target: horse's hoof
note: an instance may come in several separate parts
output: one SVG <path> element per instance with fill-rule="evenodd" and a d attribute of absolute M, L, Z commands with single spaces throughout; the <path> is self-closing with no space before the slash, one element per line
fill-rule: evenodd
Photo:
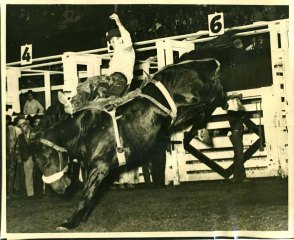
<path fill-rule="evenodd" d="M 59 226 L 55 229 L 58 231 L 63 231 L 61 232 L 68 231 L 69 231 L 69 229 L 65 227 L 61 226 Z"/>
<path fill-rule="evenodd" d="M 69 231 L 70 229 L 70 227 L 69 222 L 66 221 L 64 222 L 57 227 L 56 230 L 59 231 Z"/>

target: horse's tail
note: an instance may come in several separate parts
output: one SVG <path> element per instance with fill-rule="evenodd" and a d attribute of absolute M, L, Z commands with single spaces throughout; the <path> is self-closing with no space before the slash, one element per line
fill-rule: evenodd
<path fill-rule="evenodd" d="M 176 62 L 177 63 L 182 62 L 188 60 L 197 60 L 205 58 L 215 58 L 222 62 L 226 59 L 233 46 L 234 35 L 237 31 L 233 29 L 228 30 L 225 34 L 218 36 L 211 40 L 206 42 L 204 42 L 198 45 L 196 49 L 189 52 L 183 54 Z"/>

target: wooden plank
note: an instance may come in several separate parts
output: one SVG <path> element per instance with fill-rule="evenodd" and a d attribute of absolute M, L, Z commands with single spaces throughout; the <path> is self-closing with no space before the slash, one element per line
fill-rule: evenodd
<path fill-rule="evenodd" d="M 232 147 L 232 144 L 228 136 L 220 136 L 216 137 L 213 137 L 212 140 L 213 144 L 213 148 L 221 148 L 228 147 Z M 245 147 L 250 145 L 256 141 L 256 140 L 260 137 L 255 134 L 244 134 L 243 139 L 243 144 Z M 193 139 L 191 142 L 191 145 L 200 150 L 205 149 L 212 149 L 212 147 L 209 146 L 197 139 Z"/>
<path fill-rule="evenodd" d="M 221 129 L 230 128 L 229 122 L 227 121 L 221 121 L 217 122 L 209 122 L 206 127 L 206 129 L 210 130 L 217 129 Z M 259 125 L 259 118 L 252 118 L 251 120 L 257 125 Z M 261 117 L 261 125 L 263 125 L 264 121 L 263 117 L 262 119 Z"/>
<path fill-rule="evenodd" d="M 211 173 L 206 173 L 190 174 L 186 175 L 188 176 L 184 176 L 181 178 L 181 182 L 192 181 L 198 181 L 217 180 L 223 180 L 225 179 L 218 174 L 214 172 L 209 172 Z M 254 178 L 267 177 L 278 176 L 268 172 L 266 168 L 259 168 L 261 169 L 253 170 L 246 170 L 246 174 L 247 178 Z M 232 179 L 232 176 L 229 178 Z"/>
<path fill-rule="evenodd" d="M 261 107 L 259 105 L 260 99 L 256 99 L 257 103 L 258 101 L 258 106 L 256 106 L 256 103 L 251 103 L 242 105 L 245 107 L 245 111 L 249 112 L 250 110 L 250 112 L 260 110 L 259 108 Z M 221 115 L 225 115 L 227 114 L 227 110 L 224 110 L 220 107 L 218 107 L 213 113 L 212 115 L 214 116 Z"/>
<path fill-rule="evenodd" d="M 253 158 L 245 162 L 244 166 L 246 167 L 244 168 L 261 168 L 268 167 L 268 163 L 266 158 L 262 157 L 255 157 L 257 158 Z M 195 162 L 191 164 L 185 164 L 185 170 L 186 172 L 193 171 L 201 171 L 212 170 L 208 166 L 203 163 L 199 162 Z M 233 158 L 231 161 L 221 162 L 215 161 L 218 165 L 225 169 L 229 168 L 233 162 Z"/>
<path fill-rule="evenodd" d="M 224 180 L 224 178 L 218 174 L 214 172 L 212 172 L 208 174 L 206 173 L 191 174 L 184 176 L 183 177 L 181 180 L 182 182 L 189 181 L 199 181 L 216 180 Z"/>
<path fill-rule="evenodd" d="M 226 159 L 233 159 L 233 155 L 234 155 L 232 148 L 231 150 L 217 151 L 213 151 L 213 148 L 211 152 L 202 152 L 211 159 L 216 160 L 222 160 L 226 161 Z M 181 161 L 194 161 L 192 160 L 198 161 L 192 154 L 186 153 Z M 266 152 L 266 148 L 263 152 L 258 151 L 252 155 L 254 156 L 252 157 L 265 157 L 267 156 Z"/>
<path fill-rule="evenodd" d="M 229 177 L 228 176 L 228 172 L 226 171 L 221 167 L 213 161 L 210 159 L 205 155 L 195 148 L 190 144 L 186 142 L 184 144 L 184 149 L 186 150 L 195 156 L 196 158 L 201 159 L 201 161 L 225 178 Z"/>

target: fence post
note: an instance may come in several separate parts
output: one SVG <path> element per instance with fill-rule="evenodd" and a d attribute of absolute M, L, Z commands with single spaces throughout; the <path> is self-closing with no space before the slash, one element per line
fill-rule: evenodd
<path fill-rule="evenodd" d="M 64 75 L 64 84 L 63 91 L 70 92 L 72 96 L 76 94 L 76 88 L 78 84 L 78 79 L 77 66 L 75 56 L 75 54 L 70 52 L 67 52 L 63 54 L 62 58 Z"/>
<path fill-rule="evenodd" d="M 165 47 L 164 42 L 163 40 L 159 40 L 157 41 L 156 41 L 157 57 L 158 66 L 158 70 L 159 70 L 166 65 L 165 58 Z"/>
<path fill-rule="evenodd" d="M 76 92 L 76 88 L 79 82 L 78 68 L 77 67 L 78 64 L 87 66 L 87 69 L 85 77 L 89 78 L 94 76 L 101 75 L 101 64 L 102 62 L 100 57 L 96 55 L 79 55 L 75 53 L 69 52 L 65 52 L 62 57 L 64 74 L 64 91 L 71 92 L 71 95 L 74 95 Z"/>
<path fill-rule="evenodd" d="M 51 107 L 51 87 L 50 78 L 50 74 L 49 72 L 45 72 L 44 74 L 44 78 L 45 94 L 45 109 L 47 109 L 50 105 Z"/>
<path fill-rule="evenodd" d="M 287 158 L 286 154 L 287 150 L 287 134 L 286 132 L 287 128 L 285 108 L 286 108 L 286 100 L 287 102 L 285 91 L 286 84 L 286 80 L 285 65 L 287 64 L 287 60 L 285 54 L 288 50 L 288 46 L 287 42 L 289 42 L 283 38 L 287 38 L 286 23 L 285 21 L 274 21 L 269 23 L 271 51 L 272 74 L 273 80 L 272 90 L 271 107 L 271 113 L 270 113 L 273 117 L 273 124 L 272 129 L 266 132 L 267 144 L 271 150 L 270 153 L 272 160 L 278 162 L 276 170 L 278 175 L 283 177 L 288 175 Z"/>
<path fill-rule="evenodd" d="M 19 87 L 19 79 L 21 76 L 21 72 L 19 68 L 8 68 L 7 71 L 7 86 L 6 103 L 11 104 L 12 106 L 12 112 L 21 112 L 20 103 L 19 92 L 20 94 Z"/>

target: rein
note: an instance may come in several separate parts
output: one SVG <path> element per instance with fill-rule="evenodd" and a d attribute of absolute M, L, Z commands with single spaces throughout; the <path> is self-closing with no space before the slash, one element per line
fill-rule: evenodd
<path fill-rule="evenodd" d="M 42 138 L 40 138 L 39 141 L 43 144 L 54 149 L 59 152 L 67 152 L 67 150 L 65 148 L 53 143 L 53 142 L 50 141 Z"/>
<path fill-rule="evenodd" d="M 47 146 L 52 148 L 58 152 L 59 159 L 59 172 L 53 174 L 49 176 L 47 176 L 43 175 L 42 178 L 43 182 L 47 184 L 50 184 L 60 179 L 68 169 L 68 165 L 63 168 L 64 164 L 64 159 L 62 154 L 68 151 L 65 148 L 58 145 L 46 139 L 41 138 L 40 137 L 39 142 Z"/>

